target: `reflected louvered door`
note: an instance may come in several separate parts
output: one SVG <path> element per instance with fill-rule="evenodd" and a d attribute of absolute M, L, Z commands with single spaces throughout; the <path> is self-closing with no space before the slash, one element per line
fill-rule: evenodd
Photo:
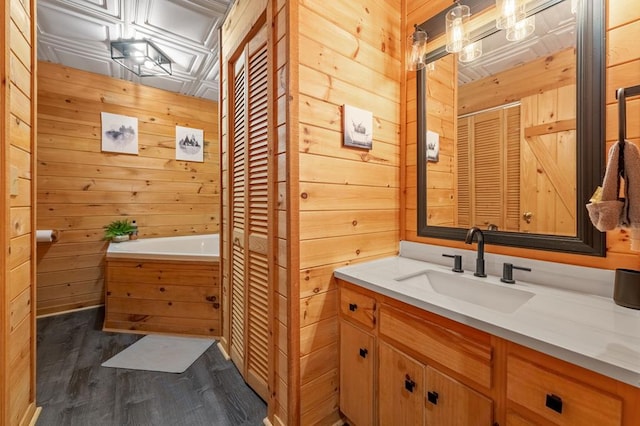
<path fill-rule="evenodd" d="M 246 369 L 246 380 L 257 393 L 266 399 L 268 394 L 267 386 L 268 372 L 268 310 L 269 252 L 268 248 L 269 234 L 269 218 L 268 117 L 268 85 L 267 48 L 266 41 L 258 36 L 249 44 L 248 77 L 248 138 L 247 155 L 248 177 L 247 185 L 248 237 L 247 251 L 248 255 L 246 272 L 247 276 Z"/>
<path fill-rule="evenodd" d="M 231 206 L 232 237 L 231 241 L 231 279 L 230 304 L 230 340 L 229 345 L 231 358 L 238 368 L 242 371 L 244 367 L 245 353 L 245 295 L 246 291 L 245 280 L 245 219 L 246 215 L 245 204 L 245 193 L 246 157 L 247 115 L 246 111 L 247 103 L 246 76 L 244 55 L 241 55 L 234 67 L 233 90 L 232 95 L 233 105 L 231 149 Z"/>
<path fill-rule="evenodd" d="M 231 214 L 232 224 L 231 300 L 230 355 L 246 381 L 263 399 L 268 399 L 269 337 L 268 319 L 269 305 L 270 249 L 271 232 L 270 204 L 269 142 L 268 85 L 268 58 L 266 28 L 262 28 L 246 45 L 240 57 L 234 65 L 234 106 L 231 168 L 232 172 Z"/>
<path fill-rule="evenodd" d="M 503 129 L 501 125 L 501 111 L 493 111 L 476 115 L 472 121 L 473 135 L 472 186 L 474 218 L 472 224 L 485 230 L 491 223 L 502 229 L 504 228 L 502 217 L 503 211 L 503 180 L 501 170 L 502 161 Z"/>
<path fill-rule="evenodd" d="M 456 143 L 457 190 L 457 217 L 456 226 L 467 228 L 471 227 L 471 215 L 472 211 L 471 200 L 470 166 L 471 150 L 469 136 L 470 117 L 466 117 L 458 120 Z"/>

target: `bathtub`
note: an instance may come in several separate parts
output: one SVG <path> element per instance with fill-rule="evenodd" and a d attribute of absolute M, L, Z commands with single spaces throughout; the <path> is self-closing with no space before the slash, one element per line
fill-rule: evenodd
<path fill-rule="evenodd" d="M 219 245 L 219 234 L 150 238 L 109 244 L 105 265 L 105 319 L 103 329 L 109 331 L 140 333 L 166 333 L 184 335 L 221 336 Z"/>
<path fill-rule="evenodd" d="M 152 238 L 133 240 L 118 243 L 110 242 L 107 252 L 107 259 L 136 259 L 159 260 L 182 261 L 201 261 L 203 262 L 219 260 L 219 234 L 205 234 L 201 235 L 193 235 L 185 236 Z"/>

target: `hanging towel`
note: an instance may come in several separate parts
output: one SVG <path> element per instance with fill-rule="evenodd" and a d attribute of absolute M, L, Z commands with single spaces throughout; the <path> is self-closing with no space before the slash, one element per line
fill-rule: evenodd
<path fill-rule="evenodd" d="M 607 167 L 602 188 L 602 197 L 600 201 L 587 204 L 587 209 L 593 225 L 600 231 L 609 231 L 619 227 L 632 228 L 640 228 L 640 151 L 633 143 L 625 141 L 614 143 L 609 151 Z M 619 197 L 622 178 L 624 181 L 624 198 Z M 637 231 L 632 234 L 640 236 Z"/>
<path fill-rule="evenodd" d="M 591 220 L 596 229 L 602 232 L 612 230 L 619 226 L 625 202 L 619 198 L 620 188 L 620 184 L 622 168 L 620 162 L 621 157 L 620 152 L 620 142 L 616 142 L 609 151 L 608 156 L 608 161 L 602 187 L 602 192 L 601 199 L 590 203 L 586 205 Z"/>

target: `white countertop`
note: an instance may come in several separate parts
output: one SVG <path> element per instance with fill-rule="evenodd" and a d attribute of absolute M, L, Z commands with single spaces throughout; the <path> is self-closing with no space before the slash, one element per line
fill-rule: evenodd
<path fill-rule="evenodd" d="M 452 273 L 451 267 L 425 261 L 398 256 L 337 268 L 335 276 L 376 292 L 531 348 L 640 388 L 640 311 L 617 306 L 610 297 L 567 290 L 518 280 L 516 284 L 502 284 L 498 277 L 476 278 L 468 267 L 463 274 Z M 395 279 L 418 274 L 427 269 L 497 285 L 531 292 L 535 295 L 512 313 L 505 313 L 437 293 L 420 281 L 411 279 L 399 280 Z M 581 268 L 566 266 L 583 272 L 588 275 L 591 268 Z"/>

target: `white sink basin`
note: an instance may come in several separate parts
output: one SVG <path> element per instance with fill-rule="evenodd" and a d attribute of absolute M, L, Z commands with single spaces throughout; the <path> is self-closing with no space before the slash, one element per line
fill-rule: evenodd
<path fill-rule="evenodd" d="M 534 296 L 535 294 L 531 292 L 505 286 L 488 283 L 480 280 L 466 278 L 462 276 L 433 270 L 427 270 L 420 274 L 398 279 L 398 281 L 409 281 L 414 285 L 418 284 L 421 280 L 425 286 L 425 290 L 429 290 L 429 286 L 436 293 L 501 312 L 506 313 L 512 313 Z"/>

